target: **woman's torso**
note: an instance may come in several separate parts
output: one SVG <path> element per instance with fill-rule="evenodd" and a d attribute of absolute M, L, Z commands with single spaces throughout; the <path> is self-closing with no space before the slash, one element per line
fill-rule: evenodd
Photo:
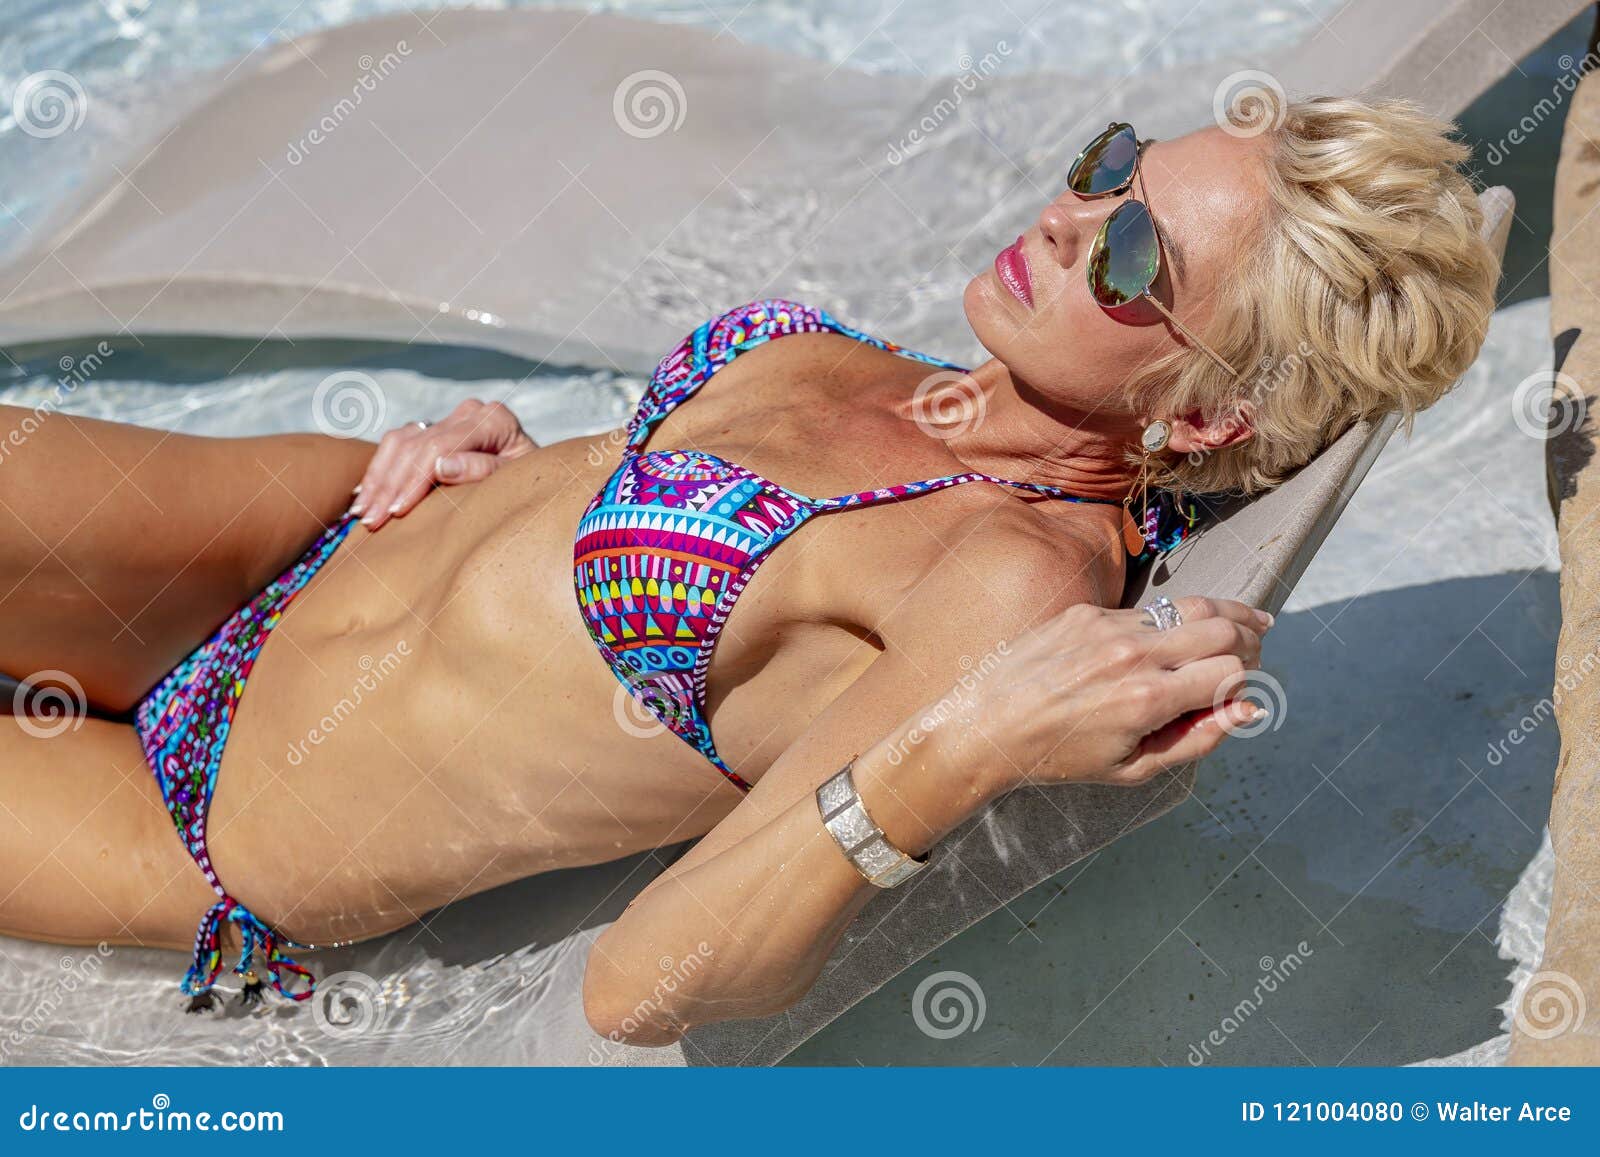
<path fill-rule="evenodd" d="M 473 486 L 436 491 L 410 515 L 372 536 L 359 529 L 291 606 L 255 667 L 234 724 L 213 808 L 213 854 L 225 879 L 249 870 L 272 895 L 246 902 L 298 908 L 303 936 L 359 935 L 402 924 L 455 897 L 544 870 L 600 861 L 704 834 L 741 796 L 697 751 L 642 712 L 607 668 L 579 616 L 573 582 L 573 536 L 578 520 L 622 458 L 624 438 L 617 433 L 543 447 Z M 706 684 L 721 757 L 752 782 L 889 642 L 877 634 L 886 616 L 949 550 L 964 522 L 1026 501 L 1000 487 L 971 484 L 921 498 L 814 517 L 778 549 L 745 591 L 718 642 Z M 833 495 L 957 472 L 961 463 L 896 408 L 932 370 L 837 334 L 799 334 L 742 355 L 653 430 L 651 448 L 694 448 L 743 465 L 802 494 Z M 1034 501 L 1025 516 L 1055 525 L 1104 509 Z"/>

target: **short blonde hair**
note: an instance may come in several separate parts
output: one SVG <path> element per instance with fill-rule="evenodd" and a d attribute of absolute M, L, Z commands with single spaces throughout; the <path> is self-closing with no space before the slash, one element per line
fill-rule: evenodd
<path fill-rule="evenodd" d="M 1405 101 L 1323 98 L 1279 103 L 1267 110 L 1273 138 L 1266 160 L 1267 220 L 1236 273 L 1219 290 L 1204 335 L 1244 378 L 1235 381 L 1196 349 L 1178 350 L 1143 368 L 1129 390 L 1142 412 L 1179 415 L 1197 411 L 1222 419 L 1248 401 L 1255 434 L 1237 446 L 1168 460 L 1164 484 L 1191 492 L 1252 492 L 1275 486 L 1356 422 L 1399 411 L 1406 423 L 1445 394 L 1475 358 L 1487 332 L 1500 264 L 1480 233 L 1482 215 L 1472 185 L 1459 169 L 1470 150 L 1450 136 L 1454 128 Z"/>

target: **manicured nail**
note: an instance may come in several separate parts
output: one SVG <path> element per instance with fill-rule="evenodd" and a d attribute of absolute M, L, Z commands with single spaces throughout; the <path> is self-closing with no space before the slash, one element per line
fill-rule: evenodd
<path fill-rule="evenodd" d="M 348 513 L 359 516 L 363 511 L 364 507 L 360 500 L 352 503 L 349 508 Z"/>
<path fill-rule="evenodd" d="M 1269 629 L 1275 624 L 1275 616 L 1269 612 L 1262 610 L 1257 610 L 1256 613 L 1260 621 Z"/>
<path fill-rule="evenodd" d="M 354 487 L 352 494 L 360 494 L 362 490 L 362 486 L 359 484 Z"/>
<path fill-rule="evenodd" d="M 436 459 L 435 468 L 436 476 L 445 481 L 459 477 L 461 470 L 460 460 L 453 456 L 441 456 Z"/>
<path fill-rule="evenodd" d="M 1247 722 L 1254 723 L 1264 719 L 1268 714 L 1268 710 L 1264 707 L 1260 705 L 1252 705 L 1249 713 L 1247 716 Z"/>

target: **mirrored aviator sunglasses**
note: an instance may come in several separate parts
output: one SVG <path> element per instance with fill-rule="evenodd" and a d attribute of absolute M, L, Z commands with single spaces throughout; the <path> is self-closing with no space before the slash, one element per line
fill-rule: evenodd
<path fill-rule="evenodd" d="M 1159 235 L 1146 203 L 1131 197 L 1107 216 L 1091 245 L 1086 266 L 1088 286 L 1094 301 L 1105 310 L 1115 310 L 1139 299 L 1149 303 L 1186 338 L 1229 374 L 1237 376 L 1231 365 L 1175 318 L 1152 291 L 1162 271 L 1163 254 Z M 1121 194 L 1129 190 L 1137 176 L 1144 144 L 1128 123 L 1112 123 L 1080 152 L 1068 172 L 1067 185 L 1081 199 L 1094 199 Z"/>

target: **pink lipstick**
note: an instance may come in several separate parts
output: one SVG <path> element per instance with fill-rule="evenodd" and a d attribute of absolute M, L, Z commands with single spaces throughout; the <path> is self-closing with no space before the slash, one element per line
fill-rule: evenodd
<path fill-rule="evenodd" d="M 1023 239 L 1020 235 L 1014 244 L 999 252 L 994 262 L 995 273 L 1003 285 L 1023 304 L 1031 310 L 1033 306 L 1032 290 L 1027 261 L 1022 251 Z"/>

